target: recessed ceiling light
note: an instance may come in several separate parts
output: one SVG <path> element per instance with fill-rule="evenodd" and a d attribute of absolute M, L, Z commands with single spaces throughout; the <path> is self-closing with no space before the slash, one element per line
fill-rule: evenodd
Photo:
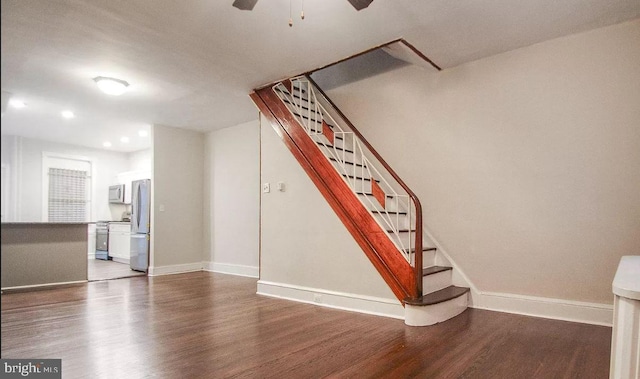
<path fill-rule="evenodd" d="M 112 143 L 108 141 L 107 141 L 103 143 L 103 147 L 104 147 L 108 148 L 112 146 Z"/>
<path fill-rule="evenodd" d="M 111 95 L 117 96 L 123 94 L 127 89 L 129 83 L 123 80 L 118 79 L 109 77 L 99 76 L 93 79 L 96 83 L 99 88 L 105 93 Z"/>
<path fill-rule="evenodd" d="M 26 105 L 23 101 L 16 99 L 11 99 L 9 102 L 10 105 L 15 108 L 21 109 L 26 107 Z"/>
<path fill-rule="evenodd" d="M 72 111 L 68 110 L 65 110 L 61 112 L 62 117 L 66 118 L 67 119 L 71 119 L 75 117 L 74 113 Z"/>
<path fill-rule="evenodd" d="M 138 135 L 141 137 L 147 137 L 149 135 L 148 131 L 144 130 L 139 130 Z"/>
<path fill-rule="evenodd" d="M 120 141 L 123 143 L 129 143 L 130 141 L 129 137 L 124 136 L 120 138 Z"/>

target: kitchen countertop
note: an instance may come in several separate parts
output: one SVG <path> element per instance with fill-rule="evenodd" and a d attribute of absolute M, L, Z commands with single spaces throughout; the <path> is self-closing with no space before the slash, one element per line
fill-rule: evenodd
<path fill-rule="evenodd" d="M 640 256 L 623 256 L 620 261 L 613 283 L 613 291 L 616 295 L 631 299 L 640 300 Z"/>

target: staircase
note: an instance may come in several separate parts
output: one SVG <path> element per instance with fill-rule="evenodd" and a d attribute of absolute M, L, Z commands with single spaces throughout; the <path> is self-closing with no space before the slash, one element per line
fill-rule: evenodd
<path fill-rule="evenodd" d="M 444 321 L 464 311 L 467 307 L 469 288 L 453 285 L 454 269 L 445 255 L 439 252 L 423 231 L 421 206 L 418 198 L 340 111 L 315 84 L 310 77 L 300 76 L 260 89 L 251 94 L 251 98 L 272 125 L 384 279 L 405 308 L 405 324 L 415 326 L 425 326 Z"/>

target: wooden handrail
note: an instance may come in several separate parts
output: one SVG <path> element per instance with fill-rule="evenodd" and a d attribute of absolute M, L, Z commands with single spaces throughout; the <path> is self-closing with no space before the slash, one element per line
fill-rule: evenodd
<path fill-rule="evenodd" d="M 422 207 L 418 197 L 373 147 L 339 108 L 335 104 L 308 74 L 305 76 L 339 115 L 349 126 L 352 131 L 375 157 L 379 162 L 396 181 L 407 193 L 414 203 L 416 208 L 415 263 L 413 268 L 416 281 L 417 289 L 417 297 L 422 297 L 422 276 L 423 254 L 422 238 L 423 236 Z"/>

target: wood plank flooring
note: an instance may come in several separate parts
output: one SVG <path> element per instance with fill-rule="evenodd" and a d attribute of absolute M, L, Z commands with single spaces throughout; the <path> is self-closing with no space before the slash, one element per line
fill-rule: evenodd
<path fill-rule="evenodd" d="M 257 280 L 205 272 L 196 272 L 162 277 L 139 277 L 66 286 L 59 288 L 1 295 L 1 358 L 62 358 L 63 378 L 320 378 L 324 377 L 377 378 L 608 378 L 611 328 L 470 309 L 450 321 L 430 327 L 418 328 L 405 326 L 403 321 L 331 309 L 255 295 Z"/>

